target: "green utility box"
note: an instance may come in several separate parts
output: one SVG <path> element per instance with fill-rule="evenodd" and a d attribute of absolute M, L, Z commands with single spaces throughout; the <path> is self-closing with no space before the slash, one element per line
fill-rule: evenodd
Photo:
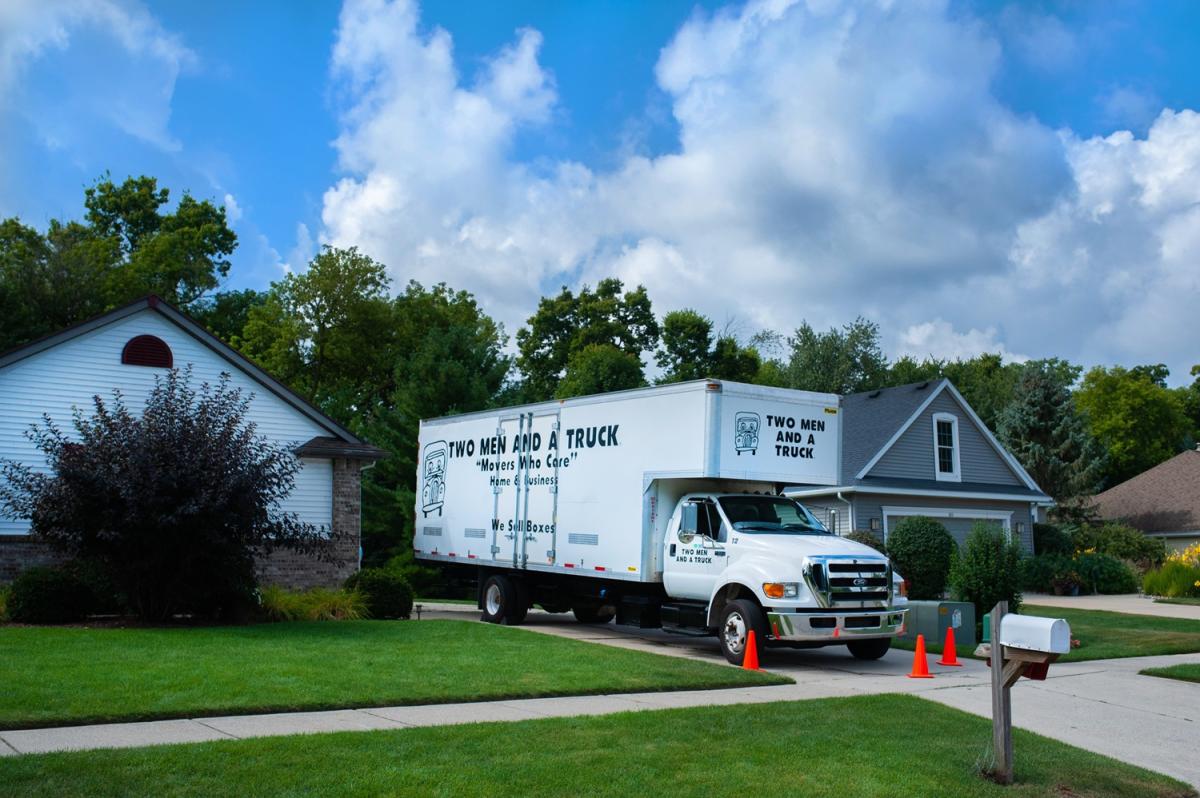
<path fill-rule="evenodd" d="M 924 600 L 915 601 L 910 599 L 906 618 L 904 638 L 915 640 L 918 634 L 924 635 L 927 644 L 944 642 L 947 628 L 954 628 L 956 647 L 960 651 L 973 649 L 976 645 L 975 632 L 975 611 L 973 603 L 965 602 Z"/>

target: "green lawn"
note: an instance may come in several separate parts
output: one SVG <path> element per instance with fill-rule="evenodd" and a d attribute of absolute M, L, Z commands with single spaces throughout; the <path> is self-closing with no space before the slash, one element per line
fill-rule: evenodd
<path fill-rule="evenodd" d="M 1060 662 L 1200 652 L 1200 621 L 1089 610 L 1076 610 L 1025 604 L 1020 611 L 1025 614 L 1066 619 L 1070 625 L 1072 637 L 1081 641 L 1081 646 L 1060 658 Z M 933 655 L 940 655 L 942 651 L 941 641 L 926 640 L 926 649 L 932 663 Z M 912 651 L 916 641 L 904 639 L 893 640 L 894 647 Z M 959 658 L 972 658 L 973 647 L 959 644 L 956 651 Z"/>
<path fill-rule="evenodd" d="M 1180 597 L 1176 597 L 1174 598 L 1158 598 L 1154 599 L 1154 603 L 1181 605 L 1196 606 L 1200 606 L 1200 598 Z"/>
<path fill-rule="evenodd" d="M 911 696 L 883 695 L 798 702 L 631 713 L 607 716 L 258 739 L 151 748 L 0 758 L 0 782 L 9 796 L 112 795 L 196 795 L 608 796 L 797 795 L 822 798 L 917 796 L 998 797 L 1185 798 L 1196 793 L 1183 783 L 1014 728 L 1016 785 L 1004 789 L 977 774 L 987 761 L 992 729 L 987 720 Z"/>
<path fill-rule="evenodd" d="M 1077 610 L 1031 605 L 1025 605 L 1021 611 L 1026 614 L 1065 619 L 1070 624 L 1072 637 L 1080 640 L 1082 645 L 1061 658 L 1060 662 L 1200 652 L 1200 621 L 1088 610 Z"/>
<path fill-rule="evenodd" d="M 785 683 L 790 679 L 680 658 L 631 651 L 475 622 L 428 620 L 286 623 L 231 627 L 116 629 L 0 627 L 0 729 L 110 721 L 329 708 L 468 701 L 522 697 L 704 688 Z"/>
<path fill-rule="evenodd" d="M 1178 665 L 1158 668 L 1149 668 L 1139 672 L 1143 674 L 1160 677 L 1200 683 L 1200 664 L 1182 664 Z"/>

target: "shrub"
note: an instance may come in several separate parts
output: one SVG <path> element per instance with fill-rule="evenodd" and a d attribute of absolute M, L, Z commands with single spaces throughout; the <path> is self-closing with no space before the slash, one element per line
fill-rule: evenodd
<path fill-rule="evenodd" d="M 291 492 L 300 463 L 290 451 L 261 437 L 246 419 L 250 398 L 231 386 L 227 374 L 214 386 L 190 387 L 190 370 L 173 370 L 155 383 L 140 417 L 129 410 L 118 393 L 110 403 L 94 396 L 94 414 L 76 413 L 70 437 L 49 420 L 28 433 L 51 467 L 51 475 L 9 461 L 0 468 L 0 510 L 11 516 L 30 519 L 32 534 L 71 556 L 96 563 L 106 571 L 137 615 L 160 621 L 180 612 L 215 614 L 243 604 L 254 593 L 254 557 L 280 547 L 324 558 L 332 556 L 334 541 L 294 515 L 278 511 L 278 502 Z"/>
<path fill-rule="evenodd" d="M 1187 561 L 1170 559 L 1159 569 L 1148 571 L 1143 578 L 1143 590 L 1146 594 L 1173 598 L 1192 597 L 1200 598 L 1200 564 L 1191 564 Z"/>
<path fill-rule="evenodd" d="M 386 570 L 399 574 L 409 583 L 415 595 L 425 597 L 460 597 L 456 594 L 445 596 L 447 585 L 446 575 L 443 571 L 420 564 L 415 558 L 414 554 L 411 550 L 407 550 L 388 559 L 384 566 Z"/>
<path fill-rule="evenodd" d="M 350 576 L 345 583 L 347 590 L 357 590 L 363 594 L 370 617 L 382 619 L 409 618 L 413 604 L 413 592 L 407 580 L 398 572 L 386 569 L 363 569 Z"/>
<path fill-rule="evenodd" d="M 1071 557 L 1057 554 L 1041 554 L 1023 558 L 1020 565 L 1021 571 L 1021 577 L 1020 584 L 1023 591 L 1042 593 L 1050 593 L 1053 588 L 1053 579 L 1073 569 Z"/>
<path fill-rule="evenodd" d="M 845 535 L 845 538 L 868 546 L 882 553 L 887 554 L 887 546 L 875 533 L 865 530 L 856 530 Z"/>
<path fill-rule="evenodd" d="M 357 620 L 367 616 L 366 598 L 356 591 L 317 588 L 306 591 L 290 591 L 284 588 L 272 585 L 261 589 L 261 608 L 264 615 L 271 621 L 324 620 Z"/>
<path fill-rule="evenodd" d="M 1071 533 L 1060 526 L 1055 524 L 1035 523 L 1033 527 L 1033 539 L 1034 551 L 1036 555 L 1065 555 L 1069 556 L 1074 553 L 1075 549 Z"/>
<path fill-rule="evenodd" d="M 0 588 L 0 623 L 5 622 L 9 620 L 8 613 L 8 609 L 11 592 L 11 585 L 2 585 Z"/>
<path fill-rule="evenodd" d="M 69 623 L 81 620 L 86 616 L 91 597 L 88 587 L 77 575 L 63 568 L 35 567 L 22 572 L 12 584 L 7 609 L 10 619 L 15 622 L 33 624 L 48 624 Z"/>
<path fill-rule="evenodd" d="M 1106 554 L 1094 553 L 1083 553 L 1073 558 L 1073 567 L 1081 579 L 1083 592 L 1091 593 L 1110 594 L 1132 593 L 1137 591 L 1137 577 L 1128 565 L 1115 557 Z"/>
<path fill-rule="evenodd" d="M 950 582 L 956 595 L 960 600 L 969 601 L 975 605 L 977 619 L 982 619 L 983 614 L 990 612 L 997 602 L 1008 600 L 1010 613 L 1018 611 L 1021 600 L 1021 550 L 1019 541 L 1010 538 L 1004 530 L 993 524 L 977 522 L 968 536 L 963 552 L 955 559 L 950 576 Z"/>
<path fill-rule="evenodd" d="M 1143 570 L 1161 565 L 1166 557 L 1165 543 L 1160 539 L 1148 537 L 1143 533 L 1127 525 L 1115 523 L 1108 523 L 1101 525 L 1086 525 L 1075 528 L 1072 534 L 1075 551 L 1082 552 L 1095 552 L 1108 555 L 1135 563 Z"/>
<path fill-rule="evenodd" d="M 940 523 L 928 517 L 914 516 L 902 520 L 890 534 L 887 543 L 888 552 L 896 569 L 908 583 L 908 596 L 912 599 L 939 599 L 945 590 L 952 560 L 956 551 L 954 539 Z"/>

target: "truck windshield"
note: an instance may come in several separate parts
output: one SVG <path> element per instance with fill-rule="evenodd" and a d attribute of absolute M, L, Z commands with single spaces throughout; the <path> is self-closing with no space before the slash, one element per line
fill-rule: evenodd
<path fill-rule="evenodd" d="M 831 534 L 805 507 L 789 499 L 769 496 L 727 496 L 718 499 L 723 511 L 736 531 L 750 533 L 799 534 Z"/>

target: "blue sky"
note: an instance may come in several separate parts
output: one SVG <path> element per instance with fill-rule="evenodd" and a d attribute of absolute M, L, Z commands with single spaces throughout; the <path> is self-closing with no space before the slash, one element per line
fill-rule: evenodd
<path fill-rule="evenodd" d="M 1182 186 L 1193 171 L 1200 104 L 1200 6 L 1193 2 L 839 3 L 601 2 L 405 3 L 139 3 L 132 0 L 85 0 L 76 4 L 19 1 L 0 14 L 0 212 L 36 225 L 81 214 L 82 189 L 103 172 L 156 175 L 169 188 L 228 203 L 240 240 L 229 287 L 261 287 L 305 262 L 318 241 L 358 245 L 390 266 L 396 281 L 441 279 L 474 292 L 511 329 L 529 314 L 540 292 L 616 274 L 649 286 L 659 311 L 692 305 L 745 334 L 767 326 L 786 330 L 804 318 L 824 327 L 863 313 L 883 323 L 890 352 L 952 356 L 987 349 L 1018 358 L 1057 354 L 1088 362 L 1167 361 L 1178 379 L 1199 358 L 1196 322 L 1177 317 L 1199 297 L 1196 240 L 1187 235 L 1193 199 Z M 721 289 L 731 274 L 747 289 L 733 296 Z M 1146 330 L 1149 301 L 1166 320 Z"/>

